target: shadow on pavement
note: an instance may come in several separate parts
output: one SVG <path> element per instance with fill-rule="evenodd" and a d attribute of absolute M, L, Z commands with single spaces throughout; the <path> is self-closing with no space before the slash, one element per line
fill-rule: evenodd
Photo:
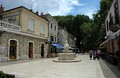
<path fill-rule="evenodd" d="M 100 59 L 99 62 L 103 72 L 106 78 L 120 78 L 120 69 L 119 71 L 118 66 L 115 66 L 106 61 L 107 60 Z"/>

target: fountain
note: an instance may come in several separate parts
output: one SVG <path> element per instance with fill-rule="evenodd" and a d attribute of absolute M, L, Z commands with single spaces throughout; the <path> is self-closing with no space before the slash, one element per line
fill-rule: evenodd
<path fill-rule="evenodd" d="M 75 53 L 74 53 L 69 49 L 71 48 L 68 43 L 67 40 L 65 42 L 64 49 L 62 53 L 58 53 L 58 59 L 55 59 L 52 61 L 57 62 L 77 62 L 82 61 L 75 58 L 77 57 Z"/>

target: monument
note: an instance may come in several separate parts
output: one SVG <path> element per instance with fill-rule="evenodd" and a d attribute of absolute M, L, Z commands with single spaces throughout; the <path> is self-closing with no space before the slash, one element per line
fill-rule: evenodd
<path fill-rule="evenodd" d="M 59 53 L 58 54 L 58 59 L 55 59 L 52 61 L 57 62 L 77 62 L 82 61 L 75 58 L 77 57 L 75 53 L 71 52 L 73 51 L 69 49 L 71 48 L 69 45 L 66 39 L 64 47 L 62 48 L 64 48 L 63 52 Z"/>

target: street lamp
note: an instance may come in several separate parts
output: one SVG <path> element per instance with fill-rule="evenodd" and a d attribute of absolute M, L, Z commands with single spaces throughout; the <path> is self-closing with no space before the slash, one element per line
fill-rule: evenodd
<path fill-rule="evenodd" d="M 74 41 L 74 47 L 76 47 L 76 40 L 77 40 L 75 36 Z"/>
<path fill-rule="evenodd" d="M 82 54 L 82 42 L 80 42 L 80 50 Z"/>
<path fill-rule="evenodd" d="M 76 40 L 76 38 L 73 39 Z"/>

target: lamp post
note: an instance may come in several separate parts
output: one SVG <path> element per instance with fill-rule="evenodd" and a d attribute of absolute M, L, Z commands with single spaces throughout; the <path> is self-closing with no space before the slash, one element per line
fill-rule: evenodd
<path fill-rule="evenodd" d="M 76 49 L 76 40 L 78 39 L 74 38 L 74 45 Z"/>
<path fill-rule="evenodd" d="M 82 54 L 82 42 L 80 42 L 80 50 Z"/>

